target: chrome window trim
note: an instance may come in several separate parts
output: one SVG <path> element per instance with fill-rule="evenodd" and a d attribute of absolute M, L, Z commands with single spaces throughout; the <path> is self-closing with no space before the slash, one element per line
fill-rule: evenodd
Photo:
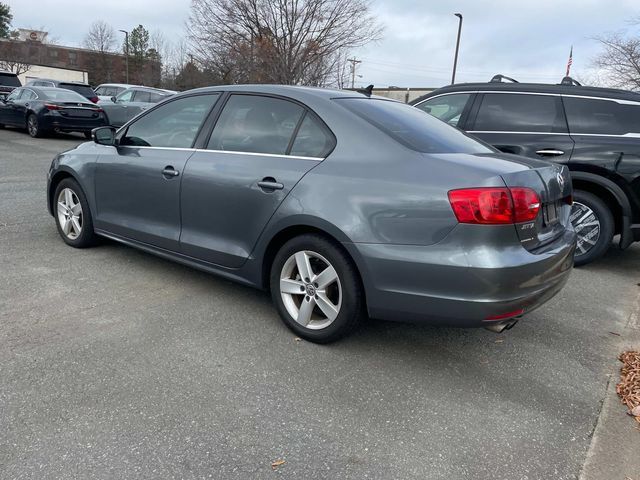
<path fill-rule="evenodd" d="M 150 149 L 160 150 L 179 151 L 206 152 L 229 154 L 274 157 L 289 159 L 300 160 L 322 161 L 326 158 L 320 157 L 311 157 L 291 155 L 260 153 L 254 152 L 232 151 L 204 149 L 181 147 L 169 147 L 147 146 L 142 146 L 122 145 L 117 148 Z"/>
<path fill-rule="evenodd" d="M 511 131 L 498 131 L 474 130 L 470 130 L 466 133 L 475 134 L 473 133 L 488 134 L 511 134 L 534 135 L 555 135 L 578 136 L 612 137 L 625 138 L 640 138 L 640 133 L 631 132 L 624 134 L 601 134 L 581 133 L 569 132 L 571 133 L 551 132 L 533 132 Z"/>
<path fill-rule="evenodd" d="M 430 97 L 414 105 L 415 106 L 419 105 L 427 101 L 441 96 L 464 93 L 467 94 L 491 94 L 495 93 L 500 94 L 535 95 L 574 98 L 607 101 L 615 102 L 615 103 L 627 105 L 635 105 L 640 106 L 640 101 L 627 100 L 608 97 L 600 97 L 581 95 L 558 93 L 534 92 L 519 91 L 499 90 L 461 90 L 457 91 L 447 92 Z"/>
<path fill-rule="evenodd" d="M 457 94 L 463 94 L 472 95 L 470 94 L 481 93 L 478 91 L 455 91 L 451 92 L 447 92 L 430 97 L 419 102 L 412 106 L 416 107 L 430 100 L 444 96 L 452 95 Z"/>

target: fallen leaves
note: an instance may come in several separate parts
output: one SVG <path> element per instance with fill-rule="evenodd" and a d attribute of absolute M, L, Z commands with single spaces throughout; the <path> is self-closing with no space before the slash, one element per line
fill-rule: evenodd
<path fill-rule="evenodd" d="M 628 351 L 623 353 L 619 356 L 619 360 L 623 363 L 621 370 L 621 380 L 616 386 L 616 392 L 621 397 L 622 403 L 626 405 L 629 409 L 629 414 L 635 417 L 636 421 L 640 422 L 640 351 Z"/>
<path fill-rule="evenodd" d="M 272 469 L 275 470 L 279 467 L 285 464 L 287 462 L 284 460 L 280 459 L 272 462 L 271 465 Z"/>

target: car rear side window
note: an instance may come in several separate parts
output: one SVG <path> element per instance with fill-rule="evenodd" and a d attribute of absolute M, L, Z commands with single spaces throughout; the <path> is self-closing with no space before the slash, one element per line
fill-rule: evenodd
<path fill-rule="evenodd" d="M 325 158 L 333 149 L 335 145 L 335 140 L 332 134 L 324 124 L 316 118 L 311 113 L 307 112 L 300 126 L 290 152 L 291 155 L 321 158 Z"/>
<path fill-rule="evenodd" d="M 138 90 L 137 92 L 136 90 L 132 101 L 137 102 L 150 103 L 150 93 L 146 91 Z"/>
<path fill-rule="evenodd" d="M 459 122 L 465 107 L 471 95 L 467 93 L 461 93 L 457 94 L 448 94 L 428 99 L 414 106 L 453 126 L 457 126 Z"/>
<path fill-rule="evenodd" d="M 621 135 L 629 133 L 640 133 L 640 105 L 632 104 L 623 104 L 610 100 L 591 99 L 574 97 L 563 97 L 564 104 L 570 133 L 575 134 L 598 134 Z"/>
<path fill-rule="evenodd" d="M 8 86 L 20 87 L 21 85 L 19 78 L 15 75 L 7 74 L 0 74 L 0 84 Z"/>
<path fill-rule="evenodd" d="M 566 133 L 567 129 L 563 113 L 561 101 L 559 96 L 507 93 L 485 93 L 473 126 L 471 130 L 476 131 L 519 132 L 554 133 Z"/>
<path fill-rule="evenodd" d="M 204 120 L 218 98 L 218 93 L 183 97 L 163 105 L 139 118 L 130 125 L 120 140 L 120 145 L 183 148 L 191 148 L 198 132 Z"/>
<path fill-rule="evenodd" d="M 305 111 L 300 105 L 283 99 L 254 95 L 240 95 L 236 94 L 230 96 L 215 126 L 207 146 L 210 150 L 218 150 L 285 155 L 294 132 Z"/>
<path fill-rule="evenodd" d="M 412 106 L 392 101 L 362 97 L 363 98 L 347 98 L 335 99 L 335 101 L 382 131 L 400 143 L 414 150 L 427 153 L 489 153 L 494 152 L 490 148 L 466 135 L 459 130 L 444 123 L 430 115 Z"/>

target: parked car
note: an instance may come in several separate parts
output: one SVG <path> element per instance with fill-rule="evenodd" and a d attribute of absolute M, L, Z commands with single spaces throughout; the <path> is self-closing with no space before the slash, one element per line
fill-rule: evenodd
<path fill-rule="evenodd" d="M 198 89 L 177 95 L 148 110 L 121 129 L 105 127 L 94 130 L 94 140 L 54 157 L 48 176 L 48 205 L 63 241 L 74 247 L 88 247 L 98 235 L 252 286 L 269 289 L 284 323 L 298 335 L 315 342 L 328 342 L 347 334 L 367 312 L 371 317 L 405 321 L 423 321 L 461 327 L 485 326 L 499 332 L 555 295 L 565 283 L 572 268 L 576 234 L 570 227 L 571 181 L 566 167 L 500 153 L 409 105 L 352 92 L 299 87 L 246 85 Z"/>
<path fill-rule="evenodd" d="M 9 126 L 25 128 L 32 137 L 40 137 L 52 131 L 67 132 L 82 132 L 89 139 L 93 128 L 108 125 L 105 114 L 101 108 L 90 102 L 86 98 L 75 92 L 65 89 L 46 87 L 22 87 L 14 90 L 6 99 L 0 100 L 0 127 Z"/>
<path fill-rule="evenodd" d="M 117 97 L 112 97 L 110 101 L 101 101 L 100 104 L 107 114 L 111 126 L 120 127 L 144 110 L 173 95 L 178 92 L 167 90 L 159 89 L 148 87 L 132 87 L 119 94 Z"/>
<path fill-rule="evenodd" d="M 101 84 L 97 87 L 94 90 L 99 99 L 98 103 L 103 102 L 111 102 L 112 97 L 117 97 L 121 93 L 128 89 L 136 86 L 137 85 L 114 83 L 104 83 L 106 84 Z"/>
<path fill-rule="evenodd" d="M 559 85 L 531 84 L 501 81 L 508 78 L 498 74 L 491 82 L 453 85 L 436 90 L 412 102 L 416 107 L 466 131 L 505 152 L 551 161 L 567 166 L 571 172 L 574 189 L 574 204 L 571 219 L 578 236 L 576 264 L 581 265 L 594 261 L 605 253 L 610 246 L 614 235 L 620 234 L 619 246 L 624 249 L 640 238 L 640 100 L 640 94 L 621 90 L 586 87 L 567 77 Z"/>
<path fill-rule="evenodd" d="M 71 82 L 39 78 L 30 80 L 26 84 L 26 86 L 41 87 L 52 87 L 65 89 L 74 91 L 94 103 L 98 103 L 98 97 L 90 85 L 80 82 Z"/>
<path fill-rule="evenodd" d="M 20 80 L 16 74 L 11 72 L 0 71 L 0 98 L 6 97 L 10 93 L 16 88 L 22 86 Z"/>

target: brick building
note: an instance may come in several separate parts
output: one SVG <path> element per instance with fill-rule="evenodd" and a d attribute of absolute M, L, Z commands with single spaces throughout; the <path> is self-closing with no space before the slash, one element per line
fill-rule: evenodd
<path fill-rule="evenodd" d="M 22 34 L 16 39 L 0 39 L 0 60 L 11 61 L 18 61 L 24 64 L 37 66 L 86 71 L 88 75 L 88 81 L 93 85 L 107 82 L 126 83 L 126 56 L 122 54 L 104 53 L 80 48 L 70 47 L 45 43 L 46 33 L 34 31 L 27 34 Z M 161 67 L 158 61 L 146 60 L 143 65 L 138 65 L 130 56 L 129 61 L 129 83 L 142 84 L 150 86 L 159 86 Z"/>

